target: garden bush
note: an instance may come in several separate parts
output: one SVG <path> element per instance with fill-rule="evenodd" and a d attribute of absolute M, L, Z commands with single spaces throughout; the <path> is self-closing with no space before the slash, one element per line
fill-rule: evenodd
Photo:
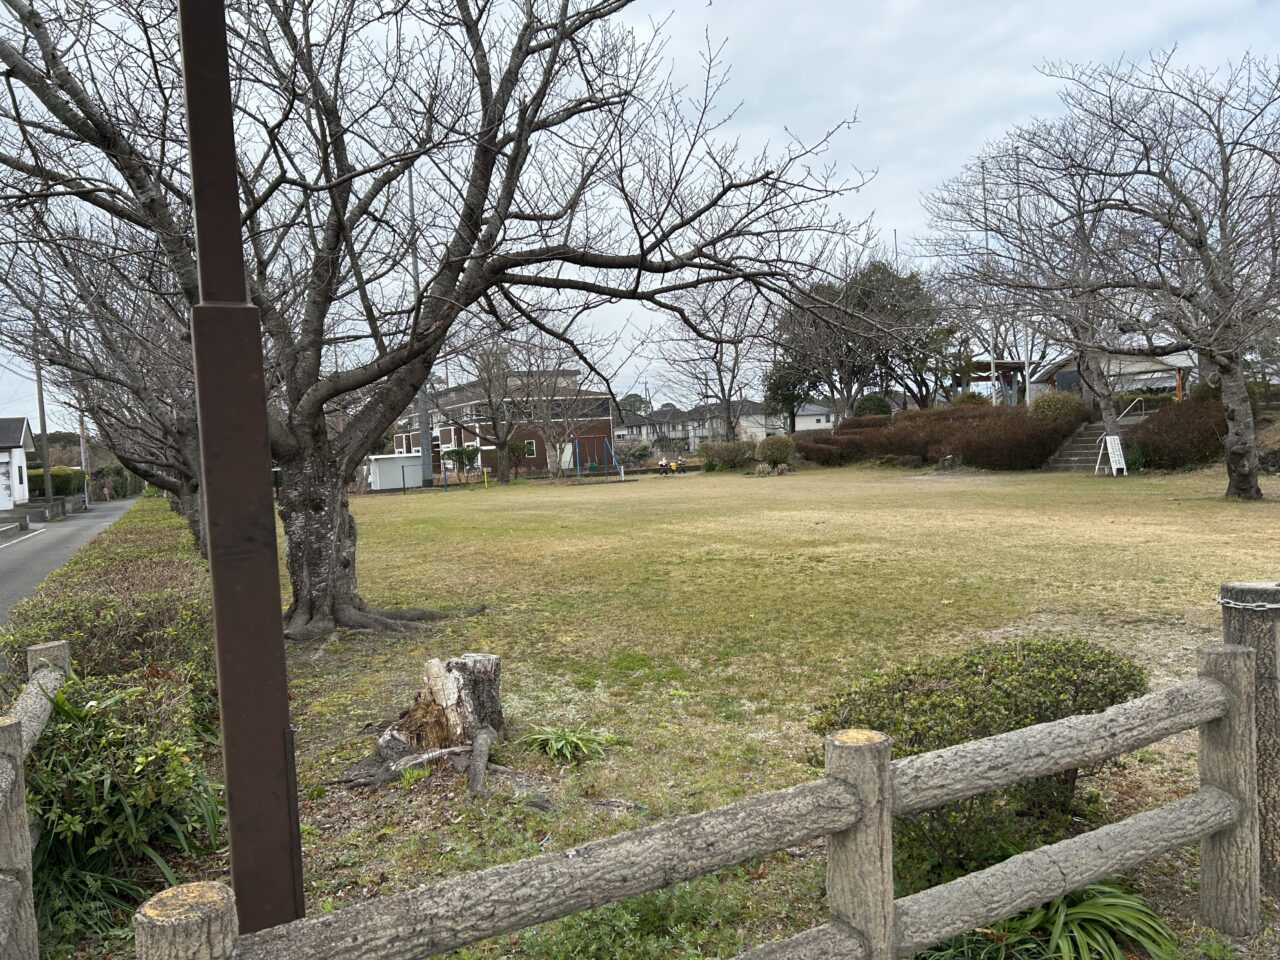
<path fill-rule="evenodd" d="M 1028 470 L 1041 468 L 1079 424 L 1077 420 L 1039 420 L 1026 416 L 1005 416 L 993 418 L 978 429 L 970 429 L 952 439 L 962 462 L 968 465 L 992 470 Z"/>
<path fill-rule="evenodd" d="M 829 443 L 845 452 L 845 461 L 875 457 L 919 458 L 935 463 L 947 455 L 956 454 L 968 465 L 999 470 L 1033 469 L 1043 466 L 1077 425 L 1078 420 L 1029 418 L 1025 408 L 963 405 L 904 411 L 884 426 L 840 430 Z"/>
<path fill-rule="evenodd" d="M 70 497 L 83 495 L 86 475 L 82 470 L 68 466 L 53 466 L 51 470 L 53 495 Z M 45 497 L 44 471 L 40 468 L 28 470 L 28 486 L 31 499 L 40 499 Z"/>
<path fill-rule="evenodd" d="M 0 645 L 12 662 L 21 662 L 26 646 L 60 640 L 69 640 L 77 673 L 86 676 L 121 674 L 146 666 L 191 666 L 206 677 L 213 677 L 211 596 L 206 564 L 195 551 L 186 521 L 169 510 L 163 499 L 144 499 L 42 582 L 36 593 L 13 607 L 9 625 L 0 632 Z"/>
<path fill-rule="evenodd" d="M 1056 391 L 1040 395 L 1032 401 L 1029 411 L 1031 420 L 1069 423 L 1074 427 L 1086 419 L 1087 414 L 1081 399 L 1074 394 L 1063 391 Z"/>
<path fill-rule="evenodd" d="M 196 552 L 186 522 L 160 498 L 144 498 L 44 581 L 35 594 L 14 607 L 10 624 L 0 631 L 0 646 L 11 661 L 21 662 L 24 647 L 53 640 L 70 640 L 74 673 L 56 698 L 52 720 L 27 762 L 32 810 L 43 823 L 33 875 L 44 943 L 73 945 L 121 932 L 141 900 L 167 880 L 167 855 L 205 847 L 220 821 L 221 809 L 204 768 L 204 751 L 217 740 L 217 723 L 208 568 Z"/>
<path fill-rule="evenodd" d="M 107 937 L 124 927 L 139 903 L 158 887 L 177 880 L 167 861 L 175 855 L 188 856 L 213 849 L 222 817 L 220 796 L 201 763 L 201 741 L 189 694 L 190 678 L 180 671 L 150 668 L 121 676 L 70 678 L 54 697 L 50 721 L 26 769 L 32 810 L 40 824 L 40 836 L 33 854 L 35 897 L 40 919 L 42 948 L 49 953 L 56 945 L 77 946 L 87 937 Z"/>
<path fill-rule="evenodd" d="M 839 466 L 848 462 L 839 448 L 829 443 L 818 443 L 799 440 L 796 444 L 796 452 L 807 461 L 823 466 Z"/>
<path fill-rule="evenodd" d="M 793 440 L 798 443 L 805 442 L 830 443 L 834 432 L 830 429 L 816 430 L 798 430 L 791 434 Z"/>
<path fill-rule="evenodd" d="M 743 468 L 754 462 L 756 444 L 750 441 L 727 441 L 701 443 L 698 448 L 698 454 L 703 460 L 704 468 L 709 469 L 734 470 Z"/>
<path fill-rule="evenodd" d="M 1144 468 L 1170 470 L 1193 466 L 1215 460 L 1222 455 L 1227 426 L 1221 403 L 1213 399 L 1188 399 L 1162 408 L 1129 430 L 1125 438 L 1125 446 L 1138 455 Z"/>
<path fill-rule="evenodd" d="M 789 462 L 796 451 L 796 444 L 789 436 L 777 435 L 764 438 L 758 442 L 755 452 L 755 459 L 775 468 L 781 464 Z"/>
<path fill-rule="evenodd" d="M 915 661 L 862 677 L 821 704 L 809 719 L 809 728 L 820 735 L 848 728 L 876 729 L 892 737 L 895 756 L 909 756 L 1076 714 L 1093 713 L 1143 694 L 1147 686 L 1142 666 L 1095 643 L 1081 640 L 1031 640 L 1014 643 L 984 643 L 951 655 Z M 1076 791 L 1077 771 L 1023 784 L 900 820 L 895 826 L 895 873 L 901 893 L 910 893 L 990 865 L 1018 849 L 1025 849 L 1061 839 L 1085 806 Z"/>
<path fill-rule="evenodd" d="M 966 391 L 957 395 L 950 401 L 950 405 L 955 406 L 993 406 L 989 397 L 970 391 Z"/>
<path fill-rule="evenodd" d="M 892 417 L 888 415 L 873 415 L 869 416 L 854 416 L 841 421 L 837 428 L 837 433 L 857 429 L 886 427 L 891 422 Z"/>
<path fill-rule="evenodd" d="M 877 395 L 869 395 L 861 398 L 855 405 L 853 412 L 855 417 L 876 416 L 887 416 L 892 414 L 893 410 L 892 405 L 884 397 Z"/>

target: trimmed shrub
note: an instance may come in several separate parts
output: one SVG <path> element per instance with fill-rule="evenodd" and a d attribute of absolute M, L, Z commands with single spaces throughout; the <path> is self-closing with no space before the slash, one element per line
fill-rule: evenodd
<path fill-rule="evenodd" d="M 702 457 L 704 468 L 727 470 L 741 469 L 754 462 L 756 445 L 749 441 L 730 441 L 726 442 L 710 442 L 699 444 L 698 455 Z"/>
<path fill-rule="evenodd" d="M 70 678 L 53 698 L 52 717 L 27 768 L 32 809 L 42 828 L 33 856 L 35 893 L 44 951 L 56 945 L 78 946 L 87 935 L 105 937 L 125 926 L 134 909 L 151 891 L 176 880 L 166 861 L 175 854 L 187 856 L 213 849 L 222 817 L 221 799 L 200 762 L 200 740 L 189 696 L 189 679 L 180 673 L 153 668 L 116 677 Z"/>
<path fill-rule="evenodd" d="M 886 427 L 891 422 L 892 417 L 888 415 L 874 415 L 870 416 L 854 416 L 841 421 L 837 428 L 837 433 L 858 429 Z"/>
<path fill-rule="evenodd" d="M 1222 455 L 1227 428 L 1226 419 L 1221 404 L 1215 399 L 1191 399 L 1164 407 L 1129 430 L 1125 438 L 1125 447 L 1139 453 L 1144 468 L 1170 470 L 1193 466 L 1215 460 Z"/>
<path fill-rule="evenodd" d="M 951 655 L 916 661 L 862 677 L 820 705 L 808 721 L 811 731 L 821 735 L 848 728 L 876 729 L 892 737 L 896 756 L 909 756 L 1076 714 L 1092 714 L 1147 692 L 1145 670 L 1133 661 L 1085 640 L 1031 640 L 1014 643 L 987 642 Z M 900 895 L 945 882 L 1003 859 L 1011 850 L 1025 849 L 1061 839 L 1084 808 L 1076 790 L 1078 772 L 1071 771 L 898 820 L 895 826 L 895 870 Z"/>
<path fill-rule="evenodd" d="M 798 443 L 805 442 L 830 443 L 833 435 L 833 431 L 829 429 L 823 430 L 818 430 L 798 430 L 791 434 L 792 439 Z"/>
<path fill-rule="evenodd" d="M 877 395 L 869 395 L 861 398 L 856 404 L 853 411 L 854 417 L 877 416 L 890 416 L 893 411 L 892 405 L 884 397 Z"/>
<path fill-rule="evenodd" d="M 796 444 L 790 437 L 783 435 L 778 435 L 763 438 L 757 445 L 754 458 L 774 468 L 789 461 L 796 451 Z"/>
<path fill-rule="evenodd" d="M 96 937 L 127 937 L 128 918 L 151 891 L 175 879 L 167 864 L 171 854 L 203 851 L 221 820 L 221 807 L 204 771 L 202 752 L 217 736 L 210 597 L 207 567 L 194 548 L 187 523 L 160 498 L 144 498 L 42 583 L 36 594 L 15 606 L 10 625 L 0 631 L 0 645 L 11 660 L 20 658 L 23 647 L 51 640 L 69 639 L 76 677 L 66 682 L 55 700 L 53 718 L 28 760 L 28 785 L 33 811 L 44 822 L 33 865 L 42 944 L 75 947 Z"/>
<path fill-rule="evenodd" d="M 13 662 L 20 662 L 26 646 L 58 640 L 69 640 L 77 673 L 86 676 L 124 674 L 143 667 L 191 667 L 204 677 L 213 678 L 211 597 L 206 564 L 196 552 L 185 520 L 168 510 L 164 500 L 149 499 L 142 501 L 42 582 L 36 593 L 13 607 L 9 625 L 0 631 L 0 646 Z"/>
<path fill-rule="evenodd" d="M 1029 417 L 1010 416 L 994 418 L 979 429 L 969 429 L 953 441 L 962 461 L 967 465 L 996 470 L 1028 470 L 1040 468 L 1048 461 L 1078 424 L 1076 420 L 1034 420 Z"/>
<path fill-rule="evenodd" d="M 980 406 L 993 406 L 989 397 L 970 391 L 966 391 L 959 394 L 950 401 L 951 406 L 963 406 L 967 405 Z"/>
<path fill-rule="evenodd" d="M 1074 394 L 1062 391 L 1056 391 L 1040 395 L 1033 400 L 1028 414 L 1032 420 L 1070 423 L 1074 426 L 1086 420 L 1086 411 L 1080 398 Z"/>
<path fill-rule="evenodd" d="M 847 462 L 841 450 L 833 445 L 804 441 L 796 442 L 796 450 L 799 455 L 806 460 L 822 466 L 840 466 Z"/>

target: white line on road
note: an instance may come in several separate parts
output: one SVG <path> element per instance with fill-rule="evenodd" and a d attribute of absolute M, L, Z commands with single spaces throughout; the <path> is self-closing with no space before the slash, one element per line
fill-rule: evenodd
<path fill-rule="evenodd" d="M 44 528 L 32 532 L 3 544 L 0 544 L 0 549 L 13 545 L 41 533 L 45 532 Z"/>

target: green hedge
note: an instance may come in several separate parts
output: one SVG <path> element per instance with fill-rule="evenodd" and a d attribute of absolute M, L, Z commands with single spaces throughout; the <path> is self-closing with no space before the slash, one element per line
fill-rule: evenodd
<path fill-rule="evenodd" d="M 1087 640 L 1027 640 L 1014 643 L 987 642 L 948 656 L 924 658 L 858 679 L 820 704 L 809 720 L 810 729 L 819 735 L 850 728 L 875 729 L 891 736 L 895 756 L 909 756 L 1072 715 L 1094 713 L 1143 694 L 1148 687 L 1142 666 Z M 1062 839 L 1085 807 L 1076 790 L 1076 771 L 1044 778 L 902 819 L 895 826 L 895 875 L 903 895 L 988 866 L 1015 851 Z"/>
<path fill-rule="evenodd" d="M 67 466 L 55 466 L 51 469 L 53 494 L 57 496 L 65 496 L 69 497 L 83 495 L 86 474 L 80 469 Z M 28 470 L 29 493 L 33 500 L 45 497 L 44 476 L 44 469 L 37 468 Z"/>
<path fill-rule="evenodd" d="M 143 498 L 42 583 L 36 593 L 12 608 L 10 624 L 0 631 L 0 647 L 12 662 L 21 663 L 24 647 L 53 640 L 70 640 L 74 675 L 59 694 L 51 722 L 28 762 L 29 803 L 43 826 L 35 867 L 42 945 L 49 951 L 127 938 L 131 914 L 145 897 L 171 880 L 164 873 L 174 856 L 207 849 L 221 819 L 221 802 L 211 781 L 217 733 L 210 589 L 206 565 L 195 550 L 186 522 L 158 498 Z"/>

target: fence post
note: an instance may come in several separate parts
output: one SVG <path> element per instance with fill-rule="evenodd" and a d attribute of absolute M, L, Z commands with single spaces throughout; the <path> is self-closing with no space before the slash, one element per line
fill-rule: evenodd
<path fill-rule="evenodd" d="M 831 916 L 859 931 L 867 946 L 866 960 L 893 960 L 895 954 L 891 787 L 891 741 L 885 734 L 868 730 L 846 730 L 828 735 L 825 742 L 825 772 L 830 777 L 852 785 L 864 806 L 859 823 L 828 838 L 827 893 Z"/>
<path fill-rule="evenodd" d="M 7 793 L 0 797 L 0 871 L 19 886 L 7 940 L 0 943 L 0 960 L 38 960 L 38 943 L 32 891 L 31 851 L 31 836 L 28 822 L 23 765 L 22 724 L 17 718 L 0 717 L 0 791 L 7 785 Z"/>
<path fill-rule="evenodd" d="M 28 677 L 32 676 L 38 669 L 44 666 L 52 666 L 65 674 L 69 671 L 70 663 L 70 644 L 66 641 L 55 641 L 33 645 L 26 648 L 26 661 Z"/>
<path fill-rule="evenodd" d="M 135 939 L 137 960 L 232 960 L 238 934 L 238 925 L 234 895 L 229 887 L 219 882 L 203 881 L 166 889 L 147 900 L 135 915 Z"/>
<path fill-rule="evenodd" d="M 1204 838 L 1201 850 L 1201 921 L 1227 935 L 1246 936 L 1261 930 L 1260 905 L 1260 867 L 1254 696 L 1255 680 L 1255 652 L 1246 646 L 1209 646 L 1200 651 L 1200 675 L 1220 681 L 1229 691 L 1230 706 L 1225 716 L 1200 727 L 1199 766 L 1201 785 L 1215 787 L 1234 796 L 1240 803 L 1240 819 L 1231 827 Z"/>
<path fill-rule="evenodd" d="M 1273 896 L 1280 896 L 1280 678 L 1277 667 L 1277 622 L 1280 617 L 1280 583 L 1275 582 L 1223 584 L 1218 597 L 1222 607 L 1224 644 L 1247 646 L 1256 652 L 1254 709 L 1256 716 L 1256 746 L 1258 765 L 1258 803 L 1263 887 Z"/>

